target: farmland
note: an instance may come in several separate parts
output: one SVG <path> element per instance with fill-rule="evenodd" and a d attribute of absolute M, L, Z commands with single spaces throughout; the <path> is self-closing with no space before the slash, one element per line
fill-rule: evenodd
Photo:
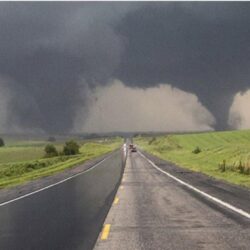
<path fill-rule="evenodd" d="M 151 137 L 147 136 L 143 137 L 139 136 L 135 138 L 134 142 L 139 145 L 142 149 L 151 153 L 156 156 L 174 163 L 185 168 L 204 173 L 208 175 L 231 183 L 250 187 L 250 133 L 249 129 L 244 131 L 209 132 L 205 133 L 181 134 Z"/>
<path fill-rule="evenodd" d="M 6 145 L 0 148 L 0 188 L 20 184 L 35 179 L 53 174 L 74 166 L 85 162 L 86 161 L 110 152 L 119 147 L 122 143 L 122 138 L 112 138 L 108 139 L 88 140 L 76 140 L 80 146 L 80 154 L 69 156 L 60 156 L 49 158 L 45 158 L 44 147 L 50 142 L 43 140 L 6 140 Z M 64 140 L 53 142 L 53 143 L 59 152 L 63 150 Z"/>

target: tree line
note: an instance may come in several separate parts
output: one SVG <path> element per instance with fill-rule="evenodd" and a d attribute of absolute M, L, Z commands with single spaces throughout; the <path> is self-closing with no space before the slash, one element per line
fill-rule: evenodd
<path fill-rule="evenodd" d="M 61 155 L 75 155 L 80 153 L 80 145 L 76 142 L 73 140 L 72 140 L 65 142 L 65 145 L 63 147 L 63 149 L 60 153 L 53 144 L 48 144 L 46 145 L 44 150 L 45 152 L 45 157 L 53 157 Z"/>

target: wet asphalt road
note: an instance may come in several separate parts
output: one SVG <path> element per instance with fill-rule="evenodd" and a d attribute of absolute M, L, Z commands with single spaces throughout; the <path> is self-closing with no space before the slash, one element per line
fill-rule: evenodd
<path fill-rule="evenodd" d="M 250 241 L 250 221 L 245 218 L 194 193 L 167 176 L 158 171 L 144 158 L 138 153 L 129 153 L 121 185 L 120 182 L 123 171 L 121 152 L 117 151 L 93 169 L 60 184 L 25 198 L 0 207 L 0 249 L 8 250 L 51 249 L 70 249 L 123 250 L 130 250 L 143 249 L 147 250 L 180 249 L 186 250 L 207 249 L 249 249 Z M 214 196 L 223 199 L 227 202 L 249 212 L 250 200 L 250 194 L 249 190 L 214 180 L 203 175 L 185 170 L 147 154 L 147 156 L 162 169 Z M 88 162 L 83 167 L 72 169 L 72 173 L 62 173 L 55 177 L 46 179 L 47 183 L 67 177 L 71 174 L 76 174 L 83 169 L 87 169 L 99 161 L 94 161 L 92 165 Z M 25 192 L 32 187 L 28 185 L 12 192 L 0 193 L 0 202 L 5 201 L 10 194 L 15 195 L 20 191 Z M 111 225 L 106 240 L 101 239 L 103 235 L 102 226 Z M 38 180 L 33 188 L 44 184 L 42 180 Z"/>
<path fill-rule="evenodd" d="M 185 188 L 181 184 L 157 170 L 144 158 L 138 153 L 130 153 L 128 157 L 126 166 L 124 172 L 123 179 L 116 195 L 116 204 L 113 204 L 104 223 L 104 229 L 100 234 L 97 242 L 95 246 L 95 250 L 131 250 L 135 249 L 152 250 L 188 250 L 209 249 L 213 250 L 234 249 L 248 250 L 250 246 L 250 220 L 225 208 Z M 213 188 L 209 188 L 209 178 L 201 175 L 197 175 L 190 172 L 189 174 L 184 174 L 185 179 L 189 176 L 192 183 L 199 185 L 199 187 L 213 195 L 217 195 L 225 198 L 227 202 L 237 203 L 238 199 L 238 206 L 248 212 L 250 195 L 250 191 L 214 181 Z M 181 176 L 184 173 L 179 173 L 180 168 L 175 168 L 167 163 L 161 162 L 161 167 L 169 170 Z M 242 198 L 243 202 L 239 202 Z"/>
<path fill-rule="evenodd" d="M 53 250 L 62 249 L 92 249 L 112 201 L 117 188 L 119 184 L 122 171 L 122 162 L 121 153 L 118 151 L 92 170 L 85 173 L 58 185 L 25 198 L 0 207 L 0 250 L 30 250 L 49 249 Z"/>

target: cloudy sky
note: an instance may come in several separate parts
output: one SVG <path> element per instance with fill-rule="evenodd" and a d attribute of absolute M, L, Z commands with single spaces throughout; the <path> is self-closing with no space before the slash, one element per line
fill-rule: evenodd
<path fill-rule="evenodd" d="M 50 133 L 87 132 L 147 130 L 161 131 L 178 130 L 205 130 L 209 129 L 250 128 L 250 120 L 248 112 L 250 104 L 249 92 L 250 88 L 250 6 L 248 2 L 160 2 L 156 3 L 130 2 L 77 2 L 73 3 L 67 2 L 26 3 L 0 2 L 0 132 L 39 131 Z"/>

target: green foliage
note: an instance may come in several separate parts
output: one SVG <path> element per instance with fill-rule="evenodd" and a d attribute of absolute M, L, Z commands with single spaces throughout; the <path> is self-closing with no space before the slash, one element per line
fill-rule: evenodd
<path fill-rule="evenodd" d="M 45 152 L 45 157 L 53 157 L 58 156 L 58 152 L 56 148 L 53 144 L 50 144 L 46 145 L 44 150 Z"/>
<path fill-rule="evenodd" d="M 33 142 L 19 142 L 14 144 L 10 147 L 5 147 L 0 150 L 0 160 L 2 160 L 1 156 L 4 156 L 5 160 L 4 162 L 0 162 L 0 188 L 10 186 L 12 186 L 45 176 L 51 175 L 82 163 L 88 160 L 113 151 L 122 145 L 122 139 L 118 137 L 116 138 L 111 138 L 103 140 L 99 139 L 86 141 L 80 149 L 80 153 L 76 155 L 65 155 L 43 159 L 37 159 L 43 157 L 44 153 L 45 142 L 41 143 Z M 25 156 L 28 160 L 32 157 L 37 157 L 33 160 L 23 161 L 16 161 L 19 159 L 25 159 Z M 57 148 L 64 147 L 60 144 L 56 144 Z M 14 154 L 15 162 L 10 162 Z M 34 156 L 31 152 L 35 152 Z M 9 158 L 9 163 L 6 162 Z M 38 151 L 36 154 L 36 149 Z"/>
<path fill-rule="evenodd" d="M 223 162 L 219 164 L 219 168 L 221 172 L 225 172 L 226 170 L 226 160 L 223 160 Z"/>
<path fill-rule="evenodd" d="M 9 144 L 4 147 L 0 147 L 0 164 L 8 163 L 13 162 L 28 161 L 33 160 L 40 159 L 44 157 L 44 149 L 47 143 L 48 142 L 31 143 L 28 141 L 24 142 L 15 142 L 15 144 Z M 57 145 L 57 147 L 62 149 L 62 145 Z"/>
<path fill-rule="evenodd" d="M 3 147 L 5 144 L 3 139 L 1 137 L 0 139 L 0 147 Z"/>
<path fill-rule="evenodd" d="M 223 160 L 223 161 L 220 165 L 219 163 L 219 168 L 221 172 L 226 172 L 226 170 L 229 171 L 237 172 L 241 174 L 248 175 L 250 175 L 250 167 L 248 163 L 242 163 L 242 161 L 241 160 L 237 162 L 233 163 L 235 164 L 229 165 L 229 164 L 227 165 L 225 160 Z"/>
<path fill-rule="evenodd" d="M 71 141 L 67 141 L 64 146 L 63 150 L 63 154 L 66 155 L 75 155 L 80 153 L 79 148 L 80 150 L 80 147 L 77 142 L 73 141 L 75 140 L 69 140 Z"/>
<path fill-rule="evenodd" d="M 150 145 L 156 141 L 156 137 L 154 137 L 147 143 Z"/>
<path fill-rule="evenodd" d="M 250 170 L 250 130 L 244 130 L 240 131 L 210 132 L 203 133 L 183 134 L 163 136 L 158 136 L 156 142 L 149 144 L 151 138 L 147 137 L 138 137 L 134 139 L 136 144 L 140 145 L 141 148 L 159 157 L 177 164 L 181 166 L 192 170 L 202 172 L 208 175 L 236 184 L 238 184 L 250 187 L 250 180 L 249 176 Z M 191 152 L 197 147 L 198 144 L 203 153 L 195 154 Z"/>
<path fill-rule="evenodd" d="M 4 167 L 3 166 L 0 170 L 0 176 L 9 176 L 7 177 L 19 176 L 30 171 L 38 169 L 45 168 L 60 162 L 63 162 L 69 159 L 68 157 L 57 157 L 53 158 L 44 160 L 39 160 L 27 162 L 19 163 L 9 164 Z"/>
<path fill-rule="evenodd" d="M 244 166 L 242 165 L 242 161 L 240 161 L 238 168 L 240 172 L 240 173 L 244 173 Z"/>
<path fill-rule="evenodd" d="M 202 151 L 201 150 L 198 146 L 191 152 L 194 154 L 198 154 Z"/>

